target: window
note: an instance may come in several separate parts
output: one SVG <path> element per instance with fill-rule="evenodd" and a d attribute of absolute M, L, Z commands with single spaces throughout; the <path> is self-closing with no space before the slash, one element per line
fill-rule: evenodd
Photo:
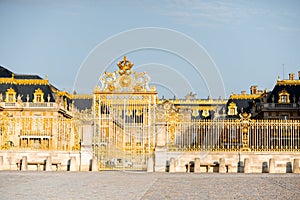
<path fill-rule="evenodd" d="M 278 103 L 290 103 L 289 96 L 291 95 L 285 90 L 287 89 L 282 89 L 284 90 L 280 91 L 278 95 L 279 95 L 279 98 Z"/>
<path fill-rule="evenodd" d="M 44 93 L 43 92 L 39 87 L 36 91 L 35 89 L 33 102 L 35 103 L 39 103 L 44 102 Z"/>
<path fill-rule="evenodd" d="M 231 102 L 228 107 L 228 115 L 237 115 L 237 107 L 235 103 L 233 102 Z"/>
<path fill-rule="evenodd" d="M 287 103 L 287 95 L 282 95 L 281 98 L 281 103 Z"/>
<path fill-rule="evenodd" d="M 289 119 L 289 115 L 287 114 L 281 114 L 280 117 L 280 119 L 284 120 L 288 120 Z"/>
<path fill-rule="evenodd" d="M 42 102 L 42 99 L 41 94 L 37 94 L 36 97 L 36 102 Z"/>
<path fill-rule="evenodd" d="M 6 97 L 5 101 L 8 102 L 16 102 L 16 93 L 14 89 L 13 88 L 9 88 L 8 90 L 7 88 Z"/>

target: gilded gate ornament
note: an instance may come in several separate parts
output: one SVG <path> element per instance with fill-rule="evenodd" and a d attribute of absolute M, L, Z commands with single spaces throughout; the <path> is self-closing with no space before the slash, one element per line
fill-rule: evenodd
<path fill-rule="evenodd" d="M 243 138 L 242 136 L 243 142 L 242 152 L 243 151 L 251 151 L 251 149 L 250 149 L 248 144 L 249 140 L 249 132 L 248 134 L 249 130 L 250 124 L 252 120 L 251 121 L 251 116 L 250 112 L 249 114 L 245 112 L 245 113 L 239 115 L 241 119 L 240 118 L 241 127 L 242 125 L 242 130 Z"/>
<path fill-rule="evenodd" d="M 118 71 L 120 75 L 122 75 L 126 73 L 128 74 L 128 72 L 129 74 L 132 67 L 134 64 L 128 60 L 127 61 L 127 57 L 125 55 L 123 59 L 123 60 L 118 62 L 117 64 L 119 68 L 119 71 Z"/>

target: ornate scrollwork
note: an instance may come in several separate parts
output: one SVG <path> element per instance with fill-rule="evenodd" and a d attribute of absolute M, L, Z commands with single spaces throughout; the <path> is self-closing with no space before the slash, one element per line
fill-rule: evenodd
<path fill-rule="evenodd" d="M 249 137 L 248 139 L 249 135 L 249 132 L 248 134 L 249 130 L 250 124 L 252 120 L 251 119 L 251 114 L 245 113 L 239 115 L 241 119 L 240 118 L 240 122 L 242 127 L 243 139 L 242 137 L 243 141 L 243 144 L 242 151 L 251 151 L 251 149 L 249 147 L 248 143 Z"/>

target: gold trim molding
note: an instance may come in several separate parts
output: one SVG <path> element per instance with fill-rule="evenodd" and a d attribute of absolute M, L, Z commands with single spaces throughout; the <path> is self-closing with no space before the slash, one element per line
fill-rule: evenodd
<path fill-rule="evenodd" d="M 300 85 L 300 80 L 277 80 L 277 81 L 276 85 L 280 85 L 278 86 L 282 85 L 286 86 L 291 85 Z"/>
<path fill-rule="evenodd" d="M 10 78 L 0 78 L 0 84 L 7 84 L 24 85 L 49 85 L 49 83 L 48 79 L 44 80 L 45 79 L 15 79 L 14 76 Z"/>
<path fill-rule="evenodd" d="M 262 94 L 231 94 L 229 98 L 230 99 L 256 99 L 262 96 Z"/>

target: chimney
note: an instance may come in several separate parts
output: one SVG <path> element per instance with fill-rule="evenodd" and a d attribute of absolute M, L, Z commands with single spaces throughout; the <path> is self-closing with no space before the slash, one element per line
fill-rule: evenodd
<path fill-rule="evenodd" d="M 246 91 L 241 91 L 241 94 L 245 95 L 246 93 Z"/>
<path fill-rule="evenodd" d="M 257 94 L 257 90 L 258 86 L 254 85 L 250 87 L 250 93 L 253 94 Z"/>
<path fill-rule="evenodd" d="M 289 76 L 289 80 L 294 80 L 294 73 L 290 73 Z"/>

